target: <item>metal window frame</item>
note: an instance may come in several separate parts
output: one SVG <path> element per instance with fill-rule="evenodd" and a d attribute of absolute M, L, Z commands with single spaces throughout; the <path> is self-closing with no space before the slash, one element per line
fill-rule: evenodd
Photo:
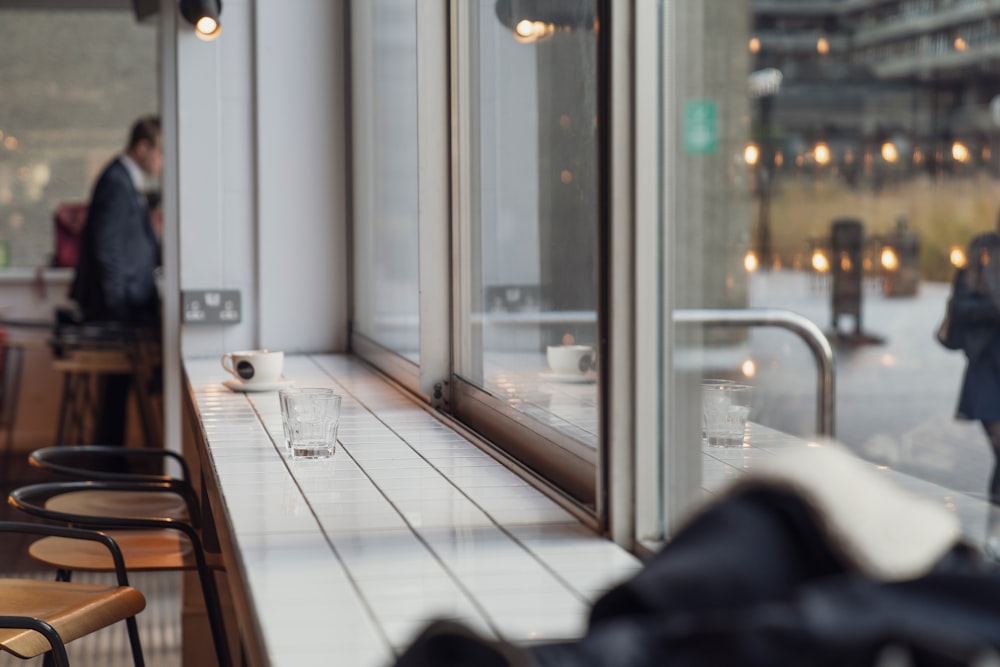
<path fill-rule="evenodd" d="M 450 193 L 447 186 L 450 176 L 448 38 L 448 0 L 414 0 L 417 32 L 418 223 L 419 339 L 419 364 L 352 328 L 349 342 L 351 351 L 381 370 L 424 401 L 435 403 L 438 387 L 446 387 L 451 368 L 449 336 L 450 321 Z M 363 49 L 368 46 L 355 39 L 351 52 L 352 70 L 366 63 Z M 355 227 L 367 204 L 355 196 L 351 187 L 351 216 Z M 360 99 L 352 95 L 352 123 L 365 116 Z M 356 282 L 352 282 L 352 300 Z"/>
<path fill-rule="evenodd" d="M 525 415 L 455 374 L 451 377 L 452 412 L 455 417 L 485 435 L 501 449 L 519 459 L 562 491 L 571 494 L 600 530 L 609 532 L 613 522 L 623 543 L 631 543 L 632 481 L 631 451 L 634 444 L 632 414 L 632 341 L 631 276 L 628 259 L 632 254 L 630 170 L 623 168 L 620 173 L 611 167 L 630 163 L 631 139 L 628 93 L 631 79 L 627 49 L 630 22 L 624 19 L 620 32 L 614 32 L 611 0 L 596 0 L 601 29 L 598 34 L 597 106 L 598 110 L 598 274 L 599 415 L 598 448 L 594 450 Z M 475 210 L 477 149 L 473 142 L 473 105 L 477 62 L 475 50 L 471 48 L 469 3 L 452 0 L 452 84 L 453 198 L 453 301 L 455 305 L 453 333 L 455 359 L 466 353 L 461 344 L 461 323 L 471 321 L 470 308 L 463 292 L 476 262 L 470 253 L 459 250 L 472 245 L 471 213 Z M 615 465 L 609 461 L 612 439 L 617 441 Z M 622 513 L 612 522 L 609 509 L 613 504 Z M 612 481 L 623 499 L 610 497 Z M 615 6 L 614 11 L 627 15 L 628 9 Z M 626 93 L 620 102 L 613 101 L 618 93 Z M 610 401 L 612 387 L 617 400 Z"/>
<path fill-rule="evenodd" d="M 418 1 L 418 54 L 420 361 L 418 365 L 353 330 L 351 349 L 428 402 L 479 433 L 548 482 L 555 494 L 572 497 L 583 517 L 626 547 L 634 543 L 636 418 L 643 413 L 636 399 L 636 307 L 638 279 L 634 264 L 641 241 L 636 237 L 633 176 L 632 73 L 633 8 L 597 0 L 601 29 L 598 36 L 598 157 L 599 245 L 598 251 L 599 447 L 595 450 L 529 417 L 455 374 L 455 368 L 462 367 L 461 323 L 472 321 L 466 290 L 476 262 L 472 253 L 460 249 L 472 247 L 471 211 L 475 211 L 477 148 L 473 143 L 472 115 L 477 59 L 470 40 L 469 3 L 461 0 Z"/>

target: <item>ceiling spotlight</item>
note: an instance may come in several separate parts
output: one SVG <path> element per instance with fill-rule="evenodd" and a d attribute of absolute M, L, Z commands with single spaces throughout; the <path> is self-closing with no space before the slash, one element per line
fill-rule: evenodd
<path fill-rule="evenodd" d="M 194 26 L 196 36 L 204 40 L 213 40 L 221 33 L 221 25 L 220 20 L 222 0 L 180 0 L 179 7 L 181 15 Z"/>

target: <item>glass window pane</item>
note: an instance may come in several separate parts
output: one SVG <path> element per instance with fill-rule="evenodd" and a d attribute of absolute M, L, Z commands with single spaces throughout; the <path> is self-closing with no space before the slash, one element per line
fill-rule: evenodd
<path fill-rule="evenodd" d="M 559 3 L 567 11 L 555 16 L 517 14 L 523 4 L 480 0 L 470 4 L 466 28 L 469 32 L 468 125 L 466 153 L 469 163 L 460 168 L 471 175 L 459 250 L 461 256 L 458 376 L 522 415 L 527 415 L 592 450 L 598 446 L 597 374 L 596 367 L 598 185 L 597 181 L 597 40 L 595 28 L 595 2 Z"/>
<path fill-rule="evenodd" d="M 818 367 L 802 339 L 778 327 L 704 327 L 674 322 L 690 309 L 783 309 L 808 319 L 834 347 L 836 359 L 835 438 L 892 479 L 917 478 L 937 486 L 920 486 L 950 503 L 973 538 L 983 539 L 984 527 L 1000 539 L 1000 524 L 991 526 L 987 502 L 1000 497 L 992 479 L 1000 443 L 992 445 L 982 422 L 1000 418 L 996 391 L 961 393 L 967 355 L 945 349 L 934 339 L 959 261 L 979 262 L 966 251 L 972 238 L 997 229 L 999 100 L 997 79 L 981 73 L 997 66 L 989 45 L 1000 24 L 1000 13 L 979 3 L 940 3 L 903 0 L 875 3 L 817 3 L 806 0 L 765 3 L 708 0 L 670 5 L 662 17 L 663 152 L 664 216 L 669 241 L 664 287 L 675 309 L 664 326 L 671 342 L 669 374 L 663 388 L 668 453 L 696 447 L 706 414 L 700 384 L 710 378 L 753 386 L 753 400 L 746 438 L 739 448 L 700 446 L 701 494 L 711 494 L 777 445 L 814 439 L 820 431 Z M 997 386 L 997 368 L 991 352 L 970 362 Z"/>
<path fill-rule="evenodd" d="M 34 267 L 51 265 L 54 253 L 54 214 L 63 203 L 87 202 L 97 174 L 115 154 L 124 150 L 134 118 L 159 110 L 156 24 L 137 24 L 133 11 L 0 9 L 0 91 L 0 225 L 0 267 Z"/>
<path fill-rule="evenodd" d="M 375 0 L 352 3 L 353 72 L 352 77 L 353 112 L 354 194 L 354 330 L 415 362 L 419 362 L 418 201 L 417 125 L 416 0 Z"/>

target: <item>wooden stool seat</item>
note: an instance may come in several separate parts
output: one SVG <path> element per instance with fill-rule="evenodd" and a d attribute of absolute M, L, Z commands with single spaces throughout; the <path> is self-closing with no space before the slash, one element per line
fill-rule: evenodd
<path fill-rule="evenodd" d="M 129 374 L 134 370 L 130 359 L 124 350 L 72 350 L 63 357 L 53 360 L 53 367 L 57 372 L 70 373 L 92 373 Z"/>
<path fill-rule="evenodd" d="M 106 551 L 115 576 L 115 584 L 90 584 L 69 582 L 58 576 L 56 581 L 19 578 L 0 578 L 0 649 L 25 660 L 44 654 L 43 664 L 55 667 L 69 667 L 66 643 L 120 622 L 125 623 L 135 667 L 141 667 L 144 663 L 135 615 L 145 608 L 146 602 L 141 592 L 129 586 L 125 565 L 118 545 L 105 533 L 71 527 L 22 522 L 0 521 L 0 536 L 15 533 L 61 539 L 70 544 L 82 542 L 98 545 Z"/>
<path fill-rule="evenodd" d="M 117 620 L 136 615 L 145 608 L 145 597 L 136 589 L 124 586 L 89 584 L 21 579 L 0 579 L 0 597 L 5 615 L 23 616 L 44 620 L 54 627 L 64 642 L 68 642 L 98 630 Z M 0 648 L 24 659 L 33 658 L 49 650 L 49 642 L 40 634 L 32 630 L 0 628 Z"/>
<path fill-rule="evenodd" d="M 166 479 L 155 481 L 140 475 L 142 479 L 129 481 L 89 480 L 40 483 L 16 488 L 8 495 L 8 503 L 14 508 L 45 520 L 76 526 L 87 526 L 101 531 L 100 535 L 119 550 L 122 570 L 142 571 L 191 570 L 198 574 L 206 607 L 218 664 L 225 667 L 233 664 L 223 623 L 218 589 L 196 526 L 194 522 L 158 516 L 159 512 L 135 517 L 122 516 L 121 501 L 110 495 L 95 501 L 99 504 L 109 503 L 110 516 L 99 516 L 82 512 L 70 501 L 71 511 L 60 511 L 46 506 L 50 502 L 66 495 L 102 491 L 117 494 L 146 494 L 157 498 L 151 503 L 161 503 L 167 493 L 184 498 L 190 486 L 180 480 Z M 28 549 L 29 557 L 64 571 L 107 571 L 114 566 L 113 560 L 103 553 L 86 545 L 74 544 L 57 534 L 34 541 Z M 49 454 L 49 463 L 69 471 L 72 466 L 54 464 Z M 198 515 L 196 509 L 188 509 L 193 518 Z M 197 504 L 188 502 L 188 508 L 197 508 Z M 47 456 L 38 456 L 39 463 Z"/>
<path fill-rule="evenodd" d="M 185 500 L 173 492 L 139 492 L 87 490 L 66 493 L 54 496 L 45 502 L 46 509 L 68 513 L 84 514 L 89 516 L 138 518 L 145 517 L 168 518 L 185 521 L 190 520 Z"/>
<path fill-rule="evenodd" d="M 113 327 L 102 334 L 96 329 L 87 333 L 85 324 L 77 336 L 67 329 L 51 341 L 54 354 L 53 369 L 63 375 L 63 385 L 56 436 L 56 445 L 79 444 L 96 444 L 97 430 L 106 401 L 104 395 L 109 377 L 127 375 L 134 395 L 145 447 L 162 447 L 162 411 L 159 395 L 160 382 L 158 372 L 162 359 L 159 341 L 146 330 L 118 330 Z"/>
<path fill-rule="evenodd" d="M 137 530 L 109 530 L 103 531 L 117 542 L 121 550 L 127 571 L 181 570 L 196 569 L 196 563 L 191 543 L 180 532 L 168 529 Z M 107 551 L 95 546 L 58 537 L 45 537 L 31 544 L 28 551 L 31 557 L 51 566 L 68 570 L 93 571 L 107 571 L 113 568 L 113 563 Z"/>

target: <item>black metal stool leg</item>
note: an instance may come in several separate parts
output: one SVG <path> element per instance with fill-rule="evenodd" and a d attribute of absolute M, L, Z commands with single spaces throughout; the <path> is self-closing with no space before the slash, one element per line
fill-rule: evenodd
<path fill-rule="evenodd" d="M 233 664 L 226 635 L 217 585 L 214 578 L 214 573 L 208 568 L 202 550 L 198 546 L 195 551 L 196 562 L 205 604 L 215 647 L 217 658 L 221 667 L 231 667 Z"/>
<path fill-rule="evenodd" d="M 1 373 L 3 380 L 0 390 L 2 398 L 2 411 L 6 420 L 6 428 L 4 453 L 0 463 L 3 467 L 0 471 L 0 488 L 7 489 L 11 465 L 13 459 L 14 435 L 19 396 L 21 372 L 23 361 L 23 349 L 16 347 L 5 347 Z"/>
<path fill-rule="evenodd" d="M 71 442 L 63 444 L 70 444 L 83 442 L 83 438 L 86 431 L 87 408 L 90 402 L 90 378 L 88 374 L 82 373 L 74 373 L 74 403 L 69 437 Z"/>
<path fill-rule="evenodd" d="M 56 446 L 67 444 L 66 437 L 66 427 L 72 399 L 72 374 L 66 373 L 63 379 L 63 385 L 62 394 L 60 402 L 56 439 Z"/>
<path fill-rule="evenodd" d="M 136 667 L 145 667 L 144 658 L 139 637 L 136 618 L 134 616 L 126 618 L 126 623 L 130 646 L 133 657 L 133 661 Z"/>

